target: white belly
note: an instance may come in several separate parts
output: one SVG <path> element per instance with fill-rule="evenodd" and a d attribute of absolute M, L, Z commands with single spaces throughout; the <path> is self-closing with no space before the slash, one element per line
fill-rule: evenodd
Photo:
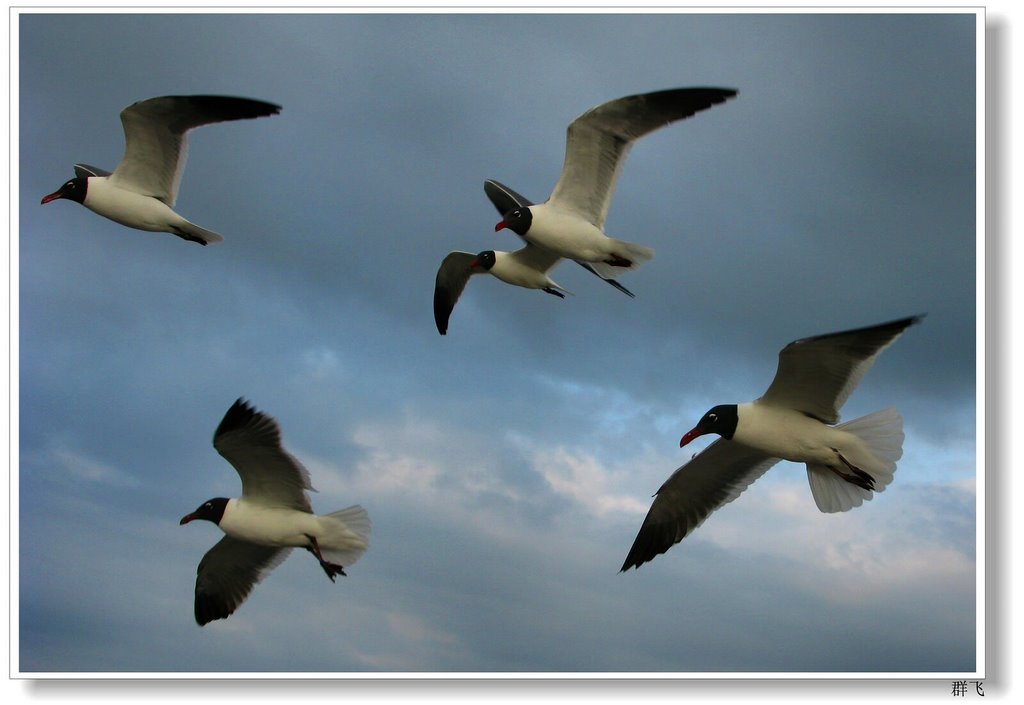
<path fill-rule="evenodd" d="M 531 226 L 524 237 L 528 241 L 557 253 L 565 258 L 596 262 L 605 260 L 610 255 L 612 242 L 601 230 L 581 217 L 542 204 L 531 208 L 533 215 Z"/>
<path fill-rule="evenodd" d="M 800 412 L 792 410 L 756 405 L 756 413 L 744 413 L 744 408 L 753 409 L 755 404 L 740 405 L 739 414 L 740 421 L 733 440 L 757 449 L 769 455 L 794 462 L 823 464 L 827 465 L 836 462 L 836 450 L 842 451 L 860 445 L 859 439 L 846 432 L 827 425 Z"/>
<path fill-rule="evenodd" d="M 308 535 L 316 536 L 319 529 L 318 518 L 312 514 L 291 509 L 265 507 L 252 504 L 241 499 L 230 499 L 227 505 L 219 526 L 228 535 L 238 539 L 262 545 L 289 547 L 307 547 L 310 543 Z"/>
<path fill-rule="evenodd" d="M 509 284 L 526 288 L 538 289 L 555 285 L 545 273 L 534 268 L 522 265 L 506 252 L 495 252 L 495 262 L 490 271 L 492 275 Z"/>
<path fill-rule="evenodd" d="M 106 177 L 90 177 L 87 192 L 83 205 L 100 215 L 126 226 L 137 229 L 156 232 L 175 232 L 174 226 L 183 222 L 183 218 L 158 199 L 128 191 L 110 184 Z"/>

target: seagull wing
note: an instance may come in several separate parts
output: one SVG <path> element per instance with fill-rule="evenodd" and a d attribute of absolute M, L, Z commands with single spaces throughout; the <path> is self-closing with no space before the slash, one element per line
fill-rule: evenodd
<path fill-rule="evenodd" d="M 198 565 L 195 592 L 194 612 L 196 621 L 201 626 L 211 621 L 228 617 L 243 603 L 255 585 L 287 557 L 292 549 L 258 545 L 225 536 L 206 553 Z"/>
<path fill-rule="evenodd" d="M 103 169 L 86 164 L 79 163 L 74 165 L 74 169 L 76 177 L 108 176 L 112 173 Z"/>
<path fill-rule="evenodd" d="M 711 513 L 737 497 L 752 483 L 780 460 L 743 445 L 723 439 L 718 439 L 690 461 L 675 471 L 659 490 L 627 556 L 621 570 L 637 567 L 669 549 L 702 524 Z"/>
<path fill-rule="evenodd" d="M 528 243 L 524 247 L 508 254 L 510 258 L 523 266 L 531 268 L 544 273 L 549 271 L 562 260 L 561 256 L 545 248 Z"/>
<path fill-rule="evenodd" d="M 590 110 L 575 119 L 568 127 L 564 163 L 560 178 L 549 199 L 552 204 L 578 214 L 602 230 L 619 172 L 633 142 L 644 135 L 720 103 L 736 95 L 736 90 L 717 88 L 685 88 L 629 96 L 605 103 Z"/>
<path fill-rule="evenodd" d="M 282 447 L 280 430 L 275 418 L 256 410 L 242 399 L 238 399 L 227 412 L 214 434 L 213 444 L 217 451 L 234 466 L 242 481 L 242 499 L 267 506 L 282 507 L 313 512 L 305 490 L 314 490 L 308 473 L 301 463 Z"/>
<path fill-rule="evenodd" d="M 757 403 L 795 409 L 828 424 L 839 422 L 839 410 L 881 352 L 898 338 L 906 328 L 920 321 L 924 316 L 913 316 L 874 326 L 800 339 L 789 344 L 780 351 L 776 375 L 768 389 Z"/>
<path fill-rule="evenodd" d="M 193 128 L 213 123 L 273 115 L 280 112 L 280 106 L 261 101 L 234 97 L 198 95 L 194 96 L 165 96 L 137 102 L 126 108 L 120 114 L 126 141 L 124 156 L 110 177 L 111 182 L 124 189 L 156 198 L 173 207 L 186 160 L 187 148 L 186 132 Z"/>
<path fill-rule="evenodd" d="M 534 203 L 513 190 L 501 183 L 491 179 L 485 179 L 484 186 L 485 193 L 495 207 L 499 214 L 503 216 L 507 213 L 518 208 L 530 206 Z"/>
<path fill-rule="evenodd" d="M 436 276 L 433 305 L 435 321 L 440 335 L 446 335 L 450 316 L 469 279 L 472 275 L 480 273 L 469 266 L 477 256 L 470 253 L 457 251 L 448 254 L 441 263 Z"/>

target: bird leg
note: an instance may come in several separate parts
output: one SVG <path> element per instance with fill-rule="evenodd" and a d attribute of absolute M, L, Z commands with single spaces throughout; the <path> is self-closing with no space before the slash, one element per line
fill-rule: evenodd
<path fill-rule="evenodd" d="M 633 265 L 632 261 L 613 253 L 603 263 L 613 266 L 628 268 Z"/>
<path fill-rule="evenodd" d="M 347 576 L 341 565 L 328 562 L 322 556 L 316 537 L 308 534 L 305 534 L 312 544 L 305 548 L 316 557 L 324 571 L 332 582 L 335 582 L 335 575 Z"/>
<path fill-rule="evenodd" d="M 837 449 L 833 449 L 839 459 L 850 471 L 850 473 L 845 473 L 832 466 L 828 466 L 835 474 L 850 483 L 869 491 L 874 490 L 874 478 L 868 473 L 851 464 Z"/>

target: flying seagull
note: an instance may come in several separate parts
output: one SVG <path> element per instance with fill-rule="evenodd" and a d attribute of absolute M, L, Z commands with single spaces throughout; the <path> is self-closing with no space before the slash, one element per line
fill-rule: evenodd
<path fill-rule="evenodd" d="M 653 257 L 654 253 L 650 248 L 608 237 L 604 232 L 604 223 L 622 165 L 633 143 L 638 139 L 660 128 L 721 103 L 736 95 L 736 90 L 720 88 L 680 88 L 624 97 L 596 106 L 575 119 L 568 127 L 562 175 L 545 203 L 516 206 L 502 213 L 502 220 L 495 225 L 496 232 L 507 227 L 534 245 L 543 247 L 565 258 L 588 263 L 597 275 L 609 281 L 621 270 L 632 270 Z"/>
<path fill-rule="evenodd" d="M 805 463 L 812 496 L 820 511 L 829 513 L 847 511 L 880 492 L 892 481 L 904 438 L 901 415 L 891 407 L 839 425 L 839 410 L 878 356 L 910 326 L 919 322 L 924 316 L 914 316 L 874 326 L 796 340 L 781 349 L 776 376 L 763 396 L 748 403 L 716 405 L 680 441 L 681 448 L 700 435 L 712 433 L 722 436 L 672 474 L 659 490 L 621 569 L 639 566 L 672 547 L 704 522 L 711 513 L 740 495 L 746 488 L 780 460 Z"/>
<path fill-rule="evenodd" d="M 469 279 L 476 274 L 490 274 L 509 284 L 532 289 L 539 289 L 562 299 L 569 292 L 550 279 L 548 272 L 561 261 L 562 257 L 542 248 L 527 243 L 522 249 L 512 252 L 488 250 L 474 255 L 467 252 L 455 251 L 448 254 L 442 262 L 436 275 L 434 297 L 434 317 L 439 333 L 446 335 L 450 316 Z"/>
<path fill-rule="evenodd" d="M 194 615 L 199 625 L 230 616 L 245 600 L 255 585 L 286 558 L 293 547 L 305 548 L 313 555 L 333 583 L 337 575 L 346 575 L 342 566 L 353 564 L 367 549 L 371 523 L 365 510 L 357 505 L 325 515 L 314 515 L 306 491 L 314 491 L 308 473 L 301 463 L 282 447 L 280 429 L 275 419 L 256 410 L 245 400 L 239 398 L 229 409 L 214 434 L 213 443 L 217 451 L 234 466 L 242 482 L 241 498 L 212 498 L 179 520 L 181 525 L 200 519 L 215 522 L 226 535 L 205 554 L 198 567 L 195 588 Z"/>
<path fill-rule="evenodd" d="M 112 173 L 84 164 L 75 164 L 76 177 L 66 182 L 56 191 L 41 198 L 42 205 L 61 198 L 76 201 L 102 216 L 128 227 L 146 231 L 171 233 L 189 241 L 203 245 L 223 241 L 223 236 L 191 223 L 173 210 L 187 156 L 187 132 L 193 128 L 214 123 L 274 115 L 280 112 L 280 106 L 245 98 L 204 95 L 158 97 L 134 103 L 120 113 L 126 141 L 124 156 Z"/>

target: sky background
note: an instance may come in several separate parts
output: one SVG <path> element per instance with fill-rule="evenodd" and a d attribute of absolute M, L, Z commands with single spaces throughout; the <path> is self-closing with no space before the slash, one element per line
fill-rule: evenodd
<path fill-rule="evenodd" d="M 20 672 L 287 672 L 970 673 L 976 669 L 976 373 L 975 24 L 974 15 L 23 15 L 19 16 L 19 417 L 17 645 Z M 895 482 L 872 501 L 846 514 L 824 515 L 814 507 L 803 467 L 783 462 L 669 552 L 625 575 L 618 571 L 658 486 L 708 438 L 681 452 L 677 440 L 710 406 L 757 398 L 772 380 L 779 348 L 795 339 L 919 313 L 929 315 L 883 354 L 842 411 L 847 420 L 889 405 L 903 412 L 907 437 Z M 567 123 L 593 105 L 624 95 L 681 86 L 736 87 L 738 98 L 642 139 L 627 160 L 606 224 L 609 234 L 655 248 L 655 260 L 621 279 L 638 297 L 629 299 L 576 266 L 561 265 L 553 278 L 576 294 L 563 300 L 480 277 L 469 284 L 442 338 L 430 308 L 436 268 L 448 251 L 518 248 L 482 191 L 483 179 L 495 178 L 536 202 L 545 199 L 559 176 Z M 306 553 L 294 552 L 230 619 L 198 628 L 191 614 L 196 565 L 222 533 L 210 524 L 178 526 L 178 519 L 208 497 L 238 495 L 238 476 L 210 445 L 213 429 L 239 396 L 279 419 L 287 448 L 310 469 L 319 514 L 360 502 L 374 521 L 370 551 L 334 585 Z M 189 92 L 261 98 L 284 106 L 280 116 L 195 130 L 176 210 L 227 239 L 205 249 L 169 235 L 131 231 L 66 201 L 40 207 L 39 198 L 70 178 L 75 161 L 113 169 L 124 150 L 118 111 L 138 99 Z"/>

